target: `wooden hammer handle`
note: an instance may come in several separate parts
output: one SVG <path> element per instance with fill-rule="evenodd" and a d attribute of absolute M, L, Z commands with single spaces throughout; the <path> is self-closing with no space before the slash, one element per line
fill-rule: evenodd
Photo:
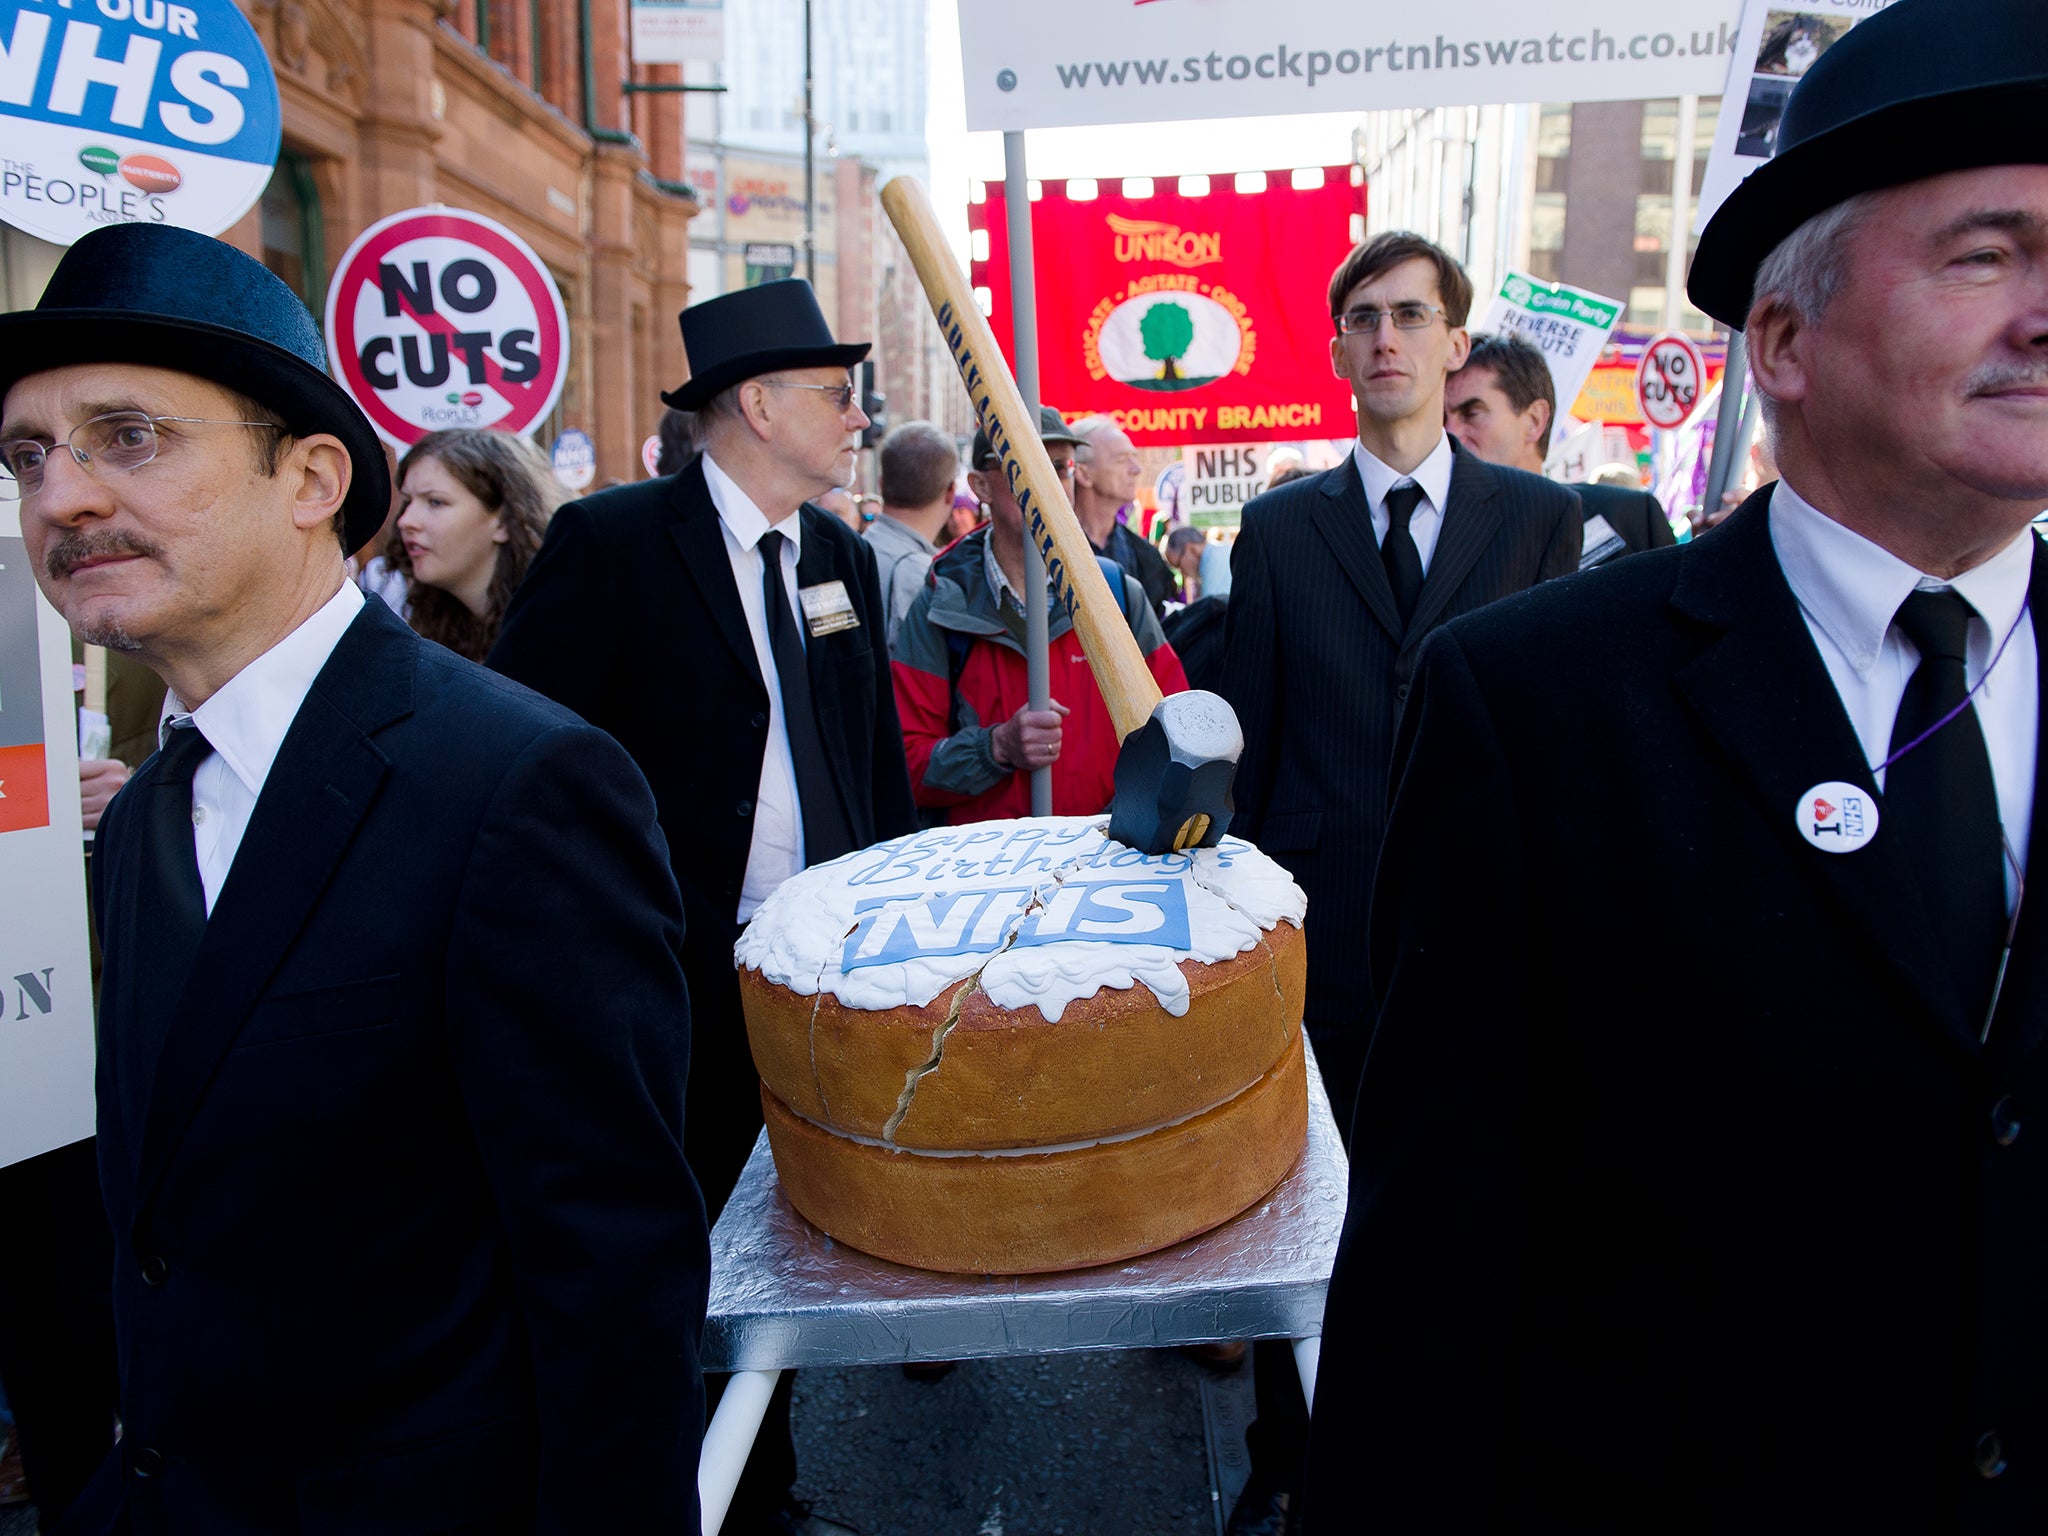
<path fill-rule="evenodd" d="M 945 244 L 925 191 L 913 177 L 897 176 L 882 190 L 881 199 L 922 283 L 984 429 L 1023 512 L 1025 535 L 1037 542 L 1055 593 L 1067 607 L 1120 741 L 1145 724 L 1163 697 L 1130 628 L 1120 596 L 1112 593 L 1039 438 L 1036 420 L 1031 416 L 964 275 Z"/>

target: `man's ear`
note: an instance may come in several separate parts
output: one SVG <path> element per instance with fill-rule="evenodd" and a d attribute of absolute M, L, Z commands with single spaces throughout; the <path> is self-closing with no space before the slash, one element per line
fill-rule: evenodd
<path fill-rule="evenodd" d="M 294 524 L 301 529 L 329 528 L 343 505 L 353 478 L 353 464 L 346 449 L 338 438 L 330 434 L 315 434 L 295 441 L 278 472 L 288 478 Z"/>
<path fill-rule="evenodd" d="M 1452 328 L 1450 339 L 1450 352 L 1447 361 L 1446 378 L 1462 369 L 1469 358 L 1472 343 L 1469 330 L 1462 326 Z"/>
<path fill-rule="evenodd" d="M 975 469 L 969 471 L 967 478 L 969 487 L 978 502 L 985 503 L 990 502 L 991 475 L 989 471 Z"/>
<path fill-rule="evenodd" d="M 1750 310 L 1745 331 L 1748 365 L 1761 391 L 1779 405 L 1802 402 L 1807 391 L 1808 378 L 1807 359 L 1809 329 L 1792 309 L 1774 295 L 1767 295 Z"/>
<path fill-rule="evenodd" d="M 764 441 L 770 437 L 775 416 L 773 397 L 775 392 L 759 379 L 744 381 L 739 387 L 736 399 L 741 417 L 756 436 Z"/>
<path fill-rule="evenodd" d="M 1552 428 L 1552 408 L 1550 403 L 1539 399 L 1532 403 L 1528 414 L 1525 441 L 1530 447 L 1547 448 Z"/>

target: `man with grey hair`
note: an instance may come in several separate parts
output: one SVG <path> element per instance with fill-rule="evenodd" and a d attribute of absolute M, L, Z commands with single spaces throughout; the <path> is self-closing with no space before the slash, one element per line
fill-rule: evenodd
<path fill-rule="evenodd" d="M 1095 414 L 1070 424 L 1079 442 L 1076 452 L 1073 502 L 1078 520 L 1097 553 L 1113 560 L 1140 585 L 1157 616 L 1179 596 L 1172 569 L 1151 543 L 1119 519 L 1119 511 L 1135 501 L 1141 464 L 1131 439 L 1107 414 Z"/>
<path fill-rule="evenodd" d="M 952 436 L 929 421 L 911 421 L 898 426 L 885 437 L 878 454 L 882 508 L 863 535 L 877 559 L 880 586 L 888 619 L 886 640 L 892 647 L 902 621 L 925 582 L 951 518 L 954 492 L 960 469 L 960 453 Z"/>
<path fill-rule="evenodd" d="M 1829 48 L 1791 94 L 1775 155 L 1722 205 L 1704 231 L 1688 284 L 1700 309 L 1744 330 L 1782 473 L 1706 537 L 1514 598 L 1449 624 L 1425 650 L 1396 750 L 1396 801 L 1379 866 L 1369 939 L 1381 1005 L 1355 1120 L 1347 1225 L 1329 1294 L 1311 1440 L 1306 1529 L 2041 1531 L 2048 1516 L 2048 1134 L 2028 1123 L 2048 1092 L 2048 906 L 2020 902 L 2044 823 L 2037 794 L 2048 557 L 2028 527 L 2048 504 L 2048 46 L 2038 0 L 1896 0 Z M 1705 964 L 1655 936 L 1707 926 Z M 1647 938 L 1616 933 L 1616 911 L 1640 913 Z"/>

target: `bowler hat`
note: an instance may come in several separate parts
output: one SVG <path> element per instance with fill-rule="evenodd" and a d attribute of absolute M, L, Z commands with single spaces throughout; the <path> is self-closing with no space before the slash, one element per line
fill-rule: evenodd
<path fill-rule="evenodd" d="M 389 515 L 392 487 L 381 443 L 360 408 L 325 372 L 326 350 L 318 324 L 298 296 L 282 280 L 244 252 L 208 236 L 170 225 L 125 223 L 101 227 L 84 235 L 62 256 L 35 309 L 0 315 L 0 398 L 25 377 L 65 365 L 114 363 L 160 367 L 198 377 L 240 393 L 277 414 L 295 437 L 327 432 L 343 441 L 354 467 L 343 507 L 345 541 L 351 553 L 368 543 Z"/>
<path fill-rule="evenodd" d="M 1853 196 L 1950 172 L 1999 165 L 2048 163 L 2048 23 L 2039 0 L 1895 0 L 1892 5 L 1861 21 L 1824 52 L 1791 93 L 1779 126 L 1776 156 L 1755 169 L 1715 212 L 1699 239 L 1687 292 L 1702 311 L 1738 329 L 1746 323 L 1758 267 L 1774 248 L 1809 218 Z M 1721 110 L 1739 111 L 1742 103 L 1730 98 Z"/>
<path fill-rule="evenodd" d="M 850 367 L 867 357 L 871 343 L 839 343 L 834 339 L 809 282 L 793 278 L 737 290 L 682 310 L 678 320 L 692 376 L 680 387 L 661 396 L 666 405 L 679 410 L 701 410 L 716 394 L 748 379 L 781 370 L 811 367 Z"/>
<path fill-rule="evenodd" d="M 1057 409 L 1050 406 L 1041 406 L 1039 413 L 1039 438 L 1042 443 L 1064 443 L 1078 446 L 1085 442 L 1067 424 Z M 973 443 L 969 464 L 970 468 L 979 469 L 994 453 L 985 428 L 978 428 Z"/>

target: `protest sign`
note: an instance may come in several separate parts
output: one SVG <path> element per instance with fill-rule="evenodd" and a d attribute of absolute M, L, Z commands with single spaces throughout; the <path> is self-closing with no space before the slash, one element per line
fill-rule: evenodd
<path fill-rule="evenodd" d="M 69 637 L 64 621 L 39 596 L 19 529 L 18 501 L 0 501 L 0 868 L 7 873 L 0 885 L 0 1167 L 91 1136 L 94 1123 L 94 1030 Z"/>
<path fill-rule="evenodd" d="M 1543 281 L 1511 271 L 1479 321 L 1471 328 L 1476 332 L 1519 335 L 1545 354 L 1561 415 L 1577 401 L 1624 309 L 1623 303 L 1585 290 Z M 1553 428 L 1563 429 L 1561 419 Z"/>
<path fill-rule="evenodd" d="M 567 371 L 569 332 L 560 293 L 548 268 L 525 242 L 504 226 L 474 213 L 442 207 L 411 209 L 376 222 L 356 239 L 343 258 L 326 303 L 326 334 L 331 370 L 363 409 L 381 436 L 402 450 L 435 429 L 495 428 L 528 435 L 544 421 L 560 397 Z"/>
<path fill-rule="evenodd" d="M 1681 427 L 1692 417 L 1705 388 L 1705 363 L 1698 348 L 1690 339 L 1679 333 L 1662 333 L 1646 344 L 1636 370 L 1636 396 L 1646 423 L 1666 430 Z"/>
<path fill-rule="evenodd" d="M 1042 398 L 1069 416 L 1106 412 L 1142 447 L 1351 436 L 1355 425 L 1348 386 L 1329 367 L 1329 344 L 1334 332 L 1325 298 L 1329 276 L 1352 247 L 1352 216 L 1363 213 L 1363 186 L 1353 184 L 1350 166 L 1240 177 L 1182 178 L 1203 188 L 1183 192 L 1171 181 L 1047 182 L 1031 210 L 1035 249 L 1058 257 L 1040 262 L 1035 273 Z M 970 225 L 987 243 L 987 257 L 973 263 L 973 281 L 989 297 L 991 326 L 1005 351 L 1011 350 L 1012 303 L 1003 187 L 994 183 L 970 210 Z"/>
<path fill-rule="evenodd" d="M 212 235 L 233 226 L 261 195 L 277 160 L 282 126 L 275 75 L 256 33 L 231 0 L 99 0 L 92 6 L 70 0 L 0 0 L 0 218 L 41 239 L 66 246 L 97 226 L 126 222 L 166 223 Z"/>
<path fill-rule="evenodd" d="M 959 19 L 970 131 L 1517 102 L 1630 100 L 1718 92 L 1727 78 L 1741 0 L 1465 0 L 1452 12 L 1363 7 L 1340 0 L 1266 0 L 1256 5 L 1144 0 L 1038 0 L 1025 26 L 1007 0 L 961 0 Z"/>
<path fill-rule="evenodd" d="M 596 470 L 596 452 L 593 440 L 582 429 L 568 428 L 558 435 L 550 450 L 551 468 L 556 479 L 566 490 L 579 491 L 592 484 Z"/>
<path fill-rule="evenodd" d="M 1693 230 L 1697 233 L 1739 183 L 1775 153 L 1777 130 L 1792 90 L 1809 67 L 1857 21 L 1886 7 L 1885 0 L 1746 0 L 1729 65 L 1714 140 L 1695 205 Z"/>

